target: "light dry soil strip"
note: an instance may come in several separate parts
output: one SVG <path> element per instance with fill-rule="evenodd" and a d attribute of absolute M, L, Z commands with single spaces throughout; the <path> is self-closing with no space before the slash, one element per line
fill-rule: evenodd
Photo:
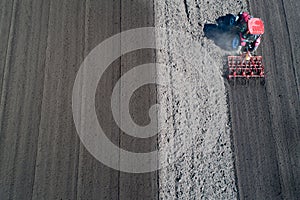
<path fill-rule="evenodd" d="M 161 199 L 234 199 L 238 197 L 234 169 L 234 162 L 231 144 L 231 136 L 226 97 L 226 90 L 223 77 L 223 60 L 225 53 L 204 37 L 203 28 L 205 23 L 214 23 L 218 17 L 229 13 L 237 13 L 247 7 L 246 2 L 237 1 L 193 1 L 189 0 L 181 1 L 156 0 L 156 28 L 166 28 L 165 35 L 158 30 L 158 39 L 166 40 L 165 49 L 158 54 L 158 61 L 167 64 L 167 68 L 158 69 L 158 78 L 170 80 L 170 89 L 160 90 L 158 94 L 160 103 L 163 107 L 160 113 L 161 125 L 164 130 L 160 133 L 162 138 L 159 142 L 159 146 L 170 145 L 174 147 L 169 150 L 170 157 L 177 160 L 167 168 L 160 171 L 159 176 L 159 194 Z"/>

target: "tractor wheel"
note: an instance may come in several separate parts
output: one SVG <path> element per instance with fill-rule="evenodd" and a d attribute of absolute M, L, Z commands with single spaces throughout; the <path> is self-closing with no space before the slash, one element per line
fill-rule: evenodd
<path fill-rule="evenodd" d="M 234 15 L 230 15 L 229 18 L 229 25 L 231 26 L 235 26 L 236 24 L 236 16 Z"/>
<path fill-rule="evenodd" d="M 219 45 L 216 43 L 217 45 L 222 47 L 222 49 L 226 50 L 227 51 L 235 52 L 239 50 L 240 46 L 240 39 L 238 35 L 230 33 L 226 33 L 222 35 L 219 38 Z"/>
<path fill-rule="evenodd" d="M 239 35 L 235 35 L 231 41 L 231 47 L 233 51 L 240 51 L 241 49 L 240 42 L 241 44 Z"/>
<path fill-rule="evenodd" d="M 236 16 L 231 14 L 227 14 L 226 16 L 219 17 L 216 21 L 219 27 L 224 31 L 229 31 L 233 28 L 232 27 L 236 25 L 236 20 L 235 22 Z"/>

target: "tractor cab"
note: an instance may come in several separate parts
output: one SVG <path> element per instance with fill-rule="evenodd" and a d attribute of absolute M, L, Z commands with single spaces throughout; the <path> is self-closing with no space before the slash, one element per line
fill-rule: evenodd
<path fill-rule="evenodd" d="M 247 24 L 248 26 L 248 30 L 249 34 L 254 35 L 260 35 L 264 34 L 264 24 L 262 20 L 258 18 L 253 18 L 249 19 Z"/>

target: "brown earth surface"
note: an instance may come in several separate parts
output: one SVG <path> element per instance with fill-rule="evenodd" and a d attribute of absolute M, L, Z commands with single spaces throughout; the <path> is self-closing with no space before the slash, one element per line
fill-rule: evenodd
<path fill-rule="evenodd" d="M 300 99 L 299 95 L 300 87 L 299 83 L 300 73 L 299 63 L 300 59 L 299 40 L 299 16 L 300 2 L 296 0 L 292 1 L 275 0 L 265 1 L 250 1 L 250 6 L 251 14 L 262 18 L 265 23 L 265 32 L 261 46 L 261 52 L 264 58 L 266 74 L 265 85 L 260 85 L 259 81 L 250 81 L 246 85 L 236 84 L 233 86 L 228 86 L 233 138 L 234 144 L 239 195 L 241 199 L 300 199 Z"/>
<path fill-rule="evenodd" d="M 113 170 L 97 161 L 81 144 L 74 125 L 72 113 L 72 89 L 79 66 L 87 54 L 97 45 L 109 37 L 122 31 L 134 28 L 155 25 L 154 12 L 154 2 L 146 0 L 60 0 L 0 0 L 0 186 L 0 200 L 15 199 L 164 199 L 159 192 L 159 173 L 131 174 Z M 252 15 L 260 17 L 265 21 L 266 31 L 260 50 L 264 58 L 266 73 L 265 85 L 261 85 L 259 81 L 230 85 L 225 81 L 228 93 L 238 195 L 239 199 L 300 199 L 300 68 L 299 19 L 300 2 L 296 0 L 288 1 L 278 0 L 248 1 Z M 110 104 L 108 97 L 119 78 L 133 66 L 155 60 L 155 53 L 150 50 L 132 52 L 115 61 L 99 84 L 96 95 L 97 102 L 96 107 L 99 120 L 111 141 L 123 148 L 132 151 L 149 151 L 156 148 L 156 140 L 132 140 L 117 127 L 108 108 Z M 186 24 L 192 33 L 196 30 L 200 30 L 197 17 L 193 18 L 191 8 L 205 21 L 204 17 L 215 18 L 233 8 L 224 1 L 206 7 L 209 1 L 184 1 L 181 3 L 187 17 L 177 22 Z M 143 118 L 144 114 L 140 112 L 142 104 L 149 108 L 156 100 L 156 89 L 152 86 L 144 86 L 135 96 L 136 101 L 132 105 L 132 111 L 138 123 L 142 124 L 148 120 Z M 172 194 L 183 191 L 185 197 L 191 193 L 190 198 L 201 198 L 190 188 L 197 189 L 197 182 L 192 179 L 187 179 L 187 183 L 194 186 L 178 184 L 176 177 L 185 166 L 184 162 L 171 172 L 165 181 L 174 181 L 175 188 L 169 187 L 171 191 L 166 191 L 166 197 L 173 198 Z M 191 172 L 197 172 L 201 181 L 201 173 L 195 167 Z M 189 178 L 188 171 L 184 171 L 185 177 Z M 222 181 L 226 183 L 227 178 L 221 177 Z M 214 178 L 210 184 L 220 180 Z M 173 11 L 166 19 L 172 18 Z M 202 169 L 210 168 L 209 163 Z M 214 192 L 208 189 L 208 195 Z M 224 9 L 219 13 L 214 11 Z M 235 196 L 235 191 L 229 194 Z M 193 154 L 193 150 L 186 154 Z M 202 37 L 196 34 L 195 38 Z"/>

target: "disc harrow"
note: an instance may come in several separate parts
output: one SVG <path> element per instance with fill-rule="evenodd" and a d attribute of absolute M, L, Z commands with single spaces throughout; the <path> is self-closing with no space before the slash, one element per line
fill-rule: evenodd
<path fill-rule="evenodd" d="M 263 78 L 265 77 L 264 70 L 264 66 L 262 62 L 262 56 L 251 56 L 251 57 L 247 59 L 246 57 L 241 55 L 242 56 L 228 56 L 228 64 L 229 70 L 228 77 L 229 79 L 234 78 L 244 78 L 248 79 L 253 78 Z"/>

